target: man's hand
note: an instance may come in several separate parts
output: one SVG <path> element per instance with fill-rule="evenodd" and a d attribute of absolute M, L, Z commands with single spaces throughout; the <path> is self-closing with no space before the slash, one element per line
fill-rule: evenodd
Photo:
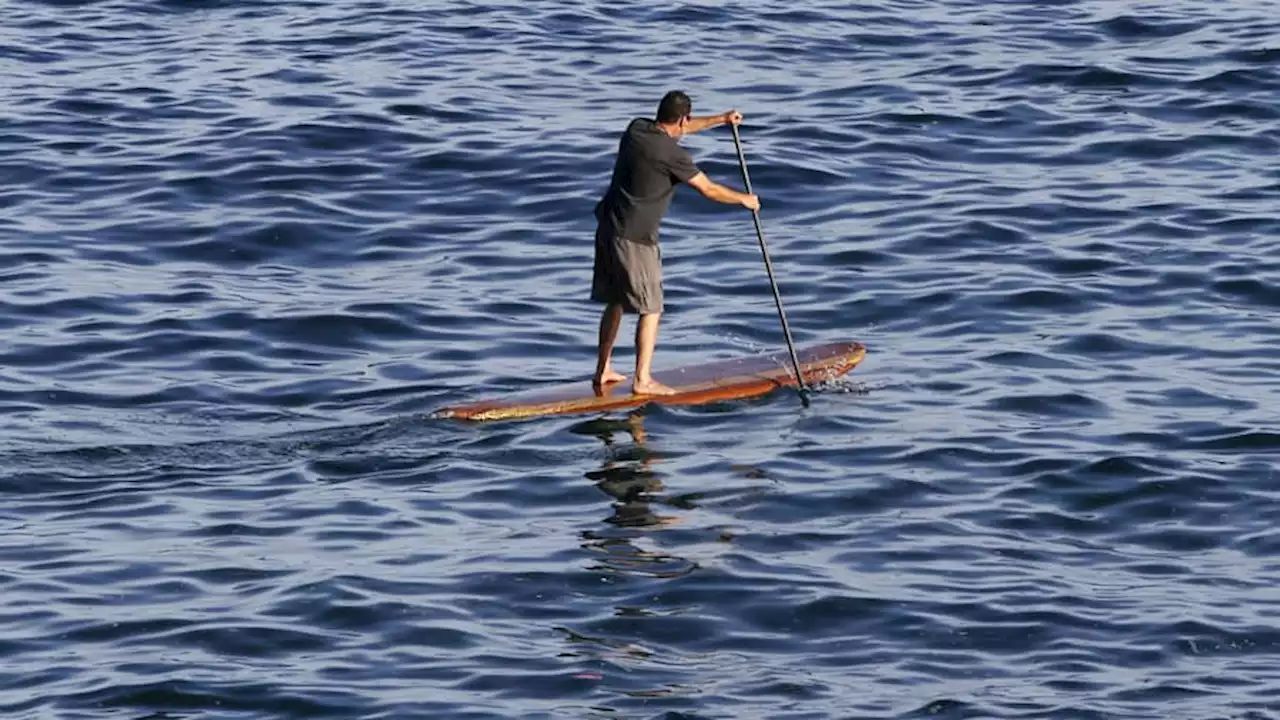
<path fill-rule="evenodd" d="M 726 204 L 738 204 L 754 211 L 758 210 L 760 206 L 759 198 L 753 194 L 742 193 L 711 181 L 703 172 L 699 173 L 689 180 L 688 184 L 709 199 Z"/>
<path fill-rule="evenodd" d="M 731 123 L 735 125 L 742 123 L 742 114 L 736 110 L 731 110 L 720 114 L 690 117 L 683 130 L 683 134 L 691 134 L 721 125 Z"/>

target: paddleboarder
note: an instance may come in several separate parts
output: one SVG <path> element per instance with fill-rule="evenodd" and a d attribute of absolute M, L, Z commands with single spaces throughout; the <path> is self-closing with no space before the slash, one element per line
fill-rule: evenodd
<path fill-rule="evenodd" d="M 726 124 L 739 125 L 743 116 L 734 109 L 718 115 L 693 117 L 691 97 L 676 89 L 663 95 L 654 118 L 634 118 L 621 136 L 610 185 L 594 209 L 597 221 L 591 299 L 605 305 L 599 327 L 598 356 L 593 382 L 598 388 L 627 379 L 611 367 L 612 350 L 624 313 L 638 315 L 635 340 L 636 362 L 632 393 L 662 396 L 675 391 L 651 378 L 651 368 L 660 318 L 664 308 L 658 228 L 678 184 L 688 184 L 709 200 L 759 210 L 759 197 L 713 182 L 698 168 L 689 152 L 677 143 L 682 136 Z"/>

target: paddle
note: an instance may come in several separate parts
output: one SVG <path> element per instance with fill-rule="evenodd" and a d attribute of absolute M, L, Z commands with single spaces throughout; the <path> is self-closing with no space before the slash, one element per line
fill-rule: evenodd
<path fill-rule="evenodd" d="M 758 210 L 753 210 L 752 215 L 757 235 L 786 341 L 795 370 L 798 391 L 803 407 L 809 408 L 809 391 L 804 383 L 796 353 L 782 304 L 777 284 L 774 278 L 771 262 L 763 234 Z M 747 194 L 753 194 L 751 184 L 737 124 L 730 123 Z"/>

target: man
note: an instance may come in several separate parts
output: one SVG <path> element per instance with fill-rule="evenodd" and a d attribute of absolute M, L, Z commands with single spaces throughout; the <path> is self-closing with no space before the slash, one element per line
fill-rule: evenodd
<path fill-rule="evenodd" d="M 669 91 L 660 101 L 655 119 L 637 118 L 631 121 L 621 138 L 610 185 L 595 209 L 597 226 L 591 299 L 605 304 L 599 328 L 598 357 L 593 383 L 599 388 L 626 378 L 612 369 L 612 350 L 624 313 L 639 314 L 635 336 L 636 364 L 632 387 L 633 394 L 664 395 L 675 391 L 651 378 L 651 366 L 663 304 L 663 294 L 658 229 L 677 185 L 685 182 L 710 200 L 757 210 L 760 202 L 755 195 L 739 192 L 711 181 L 695 164 L 689 152 L 676 142 L 681 136 L 724 124 L 741 122 L 742 114 L 732 110 L 716 116 L 692 117 L 692 101 L 683 91 Z"/>

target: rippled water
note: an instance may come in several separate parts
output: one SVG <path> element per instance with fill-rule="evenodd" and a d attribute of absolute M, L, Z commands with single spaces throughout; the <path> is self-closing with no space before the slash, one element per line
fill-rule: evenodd
<path fill-rule="evenodd" d="M 9 2 L 0 29 L 0 329 L 0 544 L 0 712 L 8 718 L 829 717 L 1280 718 L 1280 474 L 1280 170 L 1280 22 L 1275 2 L 1137 2 L 625 3 Z M 431 418 L 438 406 L 582 377 L 591 370 L 597 308 L 588 302 L 593 206 L 610 172 L 618 131 L 674 86 L 689 90 L 699 113 L 741 108 L 745 148 L 796 343 L 856 340 L 870 348 L 864 365 L 801 408 L 793 393 L 736 403 L 476 426 Z M 778 350 L 782 338 L 749 215 L 681 190 L 663 229 L 668 301 L 658 367 Z M 713 178 L 738 185 L 734 145 L 722 128 L 683 141 Z"/>

